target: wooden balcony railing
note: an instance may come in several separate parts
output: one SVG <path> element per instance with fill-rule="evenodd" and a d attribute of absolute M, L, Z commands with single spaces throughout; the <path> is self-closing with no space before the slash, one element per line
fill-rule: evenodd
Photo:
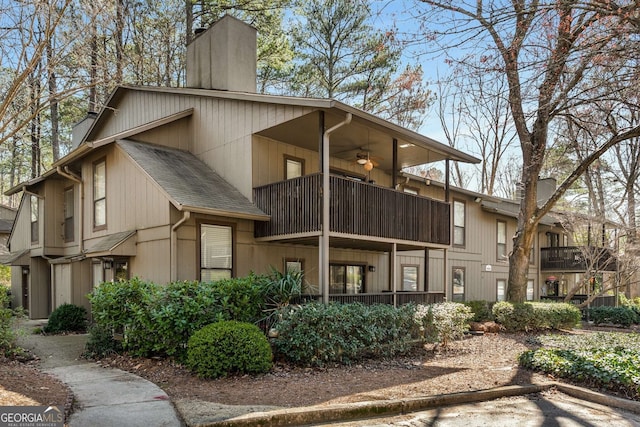
<path fill-rule="evenodd" d="M 394 294 L 390 292 L 384 292 L 382 293 L 343 294 L 330 294 L 328 299 L 332 302 L 347 303 L 361 303 L 366 305 L 381 304 L 394 305 Z M 424 292 L 396 292 L 396 305 L 403 305 L 411 303 L 420 304 L 430 304 L 439 303 L 444 301 L 444 293 Z M 305 295 L 292 301 L 295 303 L 301 303 L 311 301 L 321 301 L 321 295 Z"/>
<path fill-rule="evenodd" d="M 341 233 L 448 245 L 450 237 L 450 207 L 447 203 L 337 176 L 330 176 L 330 231 Z M 254 201 L 259 208 L 272 217 L 269 222 L 255 223 L 255 237 L 263 237 L 320 231 L 322 226 L 321 207 L 322 183 L 322 174 L 313 174 L 260 187 L 254 189 Z"/>
<path fill-rule="evenodd" d="M 608 271 L 617 271 L 616 260 L 610 249 L 599 247 L 549 247 L 540 249 L 541 263 L 541 270 L 568 271 L 585 271 L 589 270 Z"/>

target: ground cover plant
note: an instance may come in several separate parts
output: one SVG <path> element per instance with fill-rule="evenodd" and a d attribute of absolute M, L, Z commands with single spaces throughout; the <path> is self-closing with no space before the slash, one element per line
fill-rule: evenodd
<path fill-rule="evenodd" d="M 533 370 L 540 371 L 559 377 L 579 382 L 591 387 L 603 388 L 622 393 L 636 400 L 640 400 L 640 334 L 630 333 L 597 332 L 592 334 L 564 335 L 542 335 L 536 338 L 537 342 L 544 347 L 539 349 L 526 351 L 520 355 L 519 360 L 520 365 Z"/>

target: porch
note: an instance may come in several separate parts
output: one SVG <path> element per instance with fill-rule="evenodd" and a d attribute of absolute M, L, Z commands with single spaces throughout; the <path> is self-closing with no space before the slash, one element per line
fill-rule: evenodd
<path fill-rule="evenodd" d="M 381 304 L 385 304 L 397 306 L 405 305 L 411 303 L 424 305 L 444 302 L 444 293 L 440 292 L 408 292 L 404 291 L 375 293 L 347 294 L 329 294 L 329 302 L 348 303 L 361 303 L 365 305 Z M 323 300 L 321 295 L 302 295 L 296 302 L 310 301 L 312 300 L 319 301 Z"/>
<path fill-rule="evenodd" d="M 330 175 L 330 212 L 329 233 L 344 234 L 431 244 L 449 245 L 450 237 L 450 207 L 448 203 L 334 175 Z M 313 174 L 254 188 L 254 201 L 258 208 L 272 217 L 269 221 L 255 223 L 255 238 L 263 238 L 304 234 L 313 235 L 322 232 L 322 174 Z"/>

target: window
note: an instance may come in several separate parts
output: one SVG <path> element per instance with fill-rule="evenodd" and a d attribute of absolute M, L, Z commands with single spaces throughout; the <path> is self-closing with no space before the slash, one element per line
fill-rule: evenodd
<path fill-rule="evenodd" d="M 98 262 L 94 261 L 92 265 L 92 272 L 93 272 L 92 276 L 93 280 L 93 289 L 97 288 L 100 284 L 104 282 L 104 271 L 102 262 Z"/>
<path fill-rule="evenodd" d="M 560 245 L 560 235 L 557 233 L 547 232 L 548 247 L 559 247 Z"/>
<path fill-rule="evenodd" d="M 74 240 L 74 191 L 73 187 L 71 187 L 64 190 L 64 239 L 66 242 L 70 242 Z"/>
<path fill-rule="evenodd" d="M 402 265 L 402 291 L 418 291 L 418 277 L 419 265 Z"/>
<path fill-rule="evenodd" d="M 304 160 L 302 159 L 287 156 L 284 157 L 285 173 L 285 179 L 290 179 L 300 177 L 304 175 Z"/>
<path fill-rule="evenodd" d="M 31 231 L 31 242 L 36 244 L 39 240 L 39 198 L 34 195 L 30 195 L 30 209 Z"/>
<path fill-rule="evenodd" d="M 286 258 L 284 261 L 284 269 L 285 273 L 287 272 L 300 273 L 304 272 L 304 261 L 303 259 L 295 258 Z"/>
<path fill-rule="evenodd" d="M 533 301 L 534 299 L 534 281 L 533 279 L 529 279 L 527 283 L 526 296 L 526 300 L 529 301 Z"/>
<path fill-rule="evenodd" d="M 406 193 L 414 195 L 419 195 L 419 189 L 417 188 L 405 186 L 403 188 L 403 192 Z"/>
<path fill-rule="evenodd" d="M 507 261 L 507 222 L 499 220 L 497 222 L 497 261 Z"/>
<path fill-rule="evenodd" d="M 116 259 L 113 263 L 114 273 L 114 281 L 125 281 L 129 279 L 128 264 L 127 260 L 120 259 Z"/>
<path fill-rule="evenodd" d="M 453 245 L 458 246 L 465 246 L 465 213 L 466 207 L 464 201 L 454 200 L 453 203 Z"/>
<path fill-rule="evenodd" d="M 529 263 L 532 265 L 535 265 L 535 245 L 532 245 L 532 247 L 530 249 Z"/>
<path fill-rule="evenodd" d="M 365 265 L 330 264 L 330 294 L 359 294 L 365 292 Z"/>
<path fill-rule="evenodd" d="M 507 280 L 503 279 L 499 279 L 496 281 L 497 287 L 497 294 L 496 301 L 505 301 L 506 299 Z"/>
<path fill-rule="evenodd" d="M 200 229 L 200 279 L 205 282 L 219 280 L 225 278 L 231 278 L 233 270 L 233 240 L 232 238 L 233 230 L 231 226 L 201 224 Z"/>
<path fill-rule="evenodd" d="M 106 160 L 101 160 L 93 164 L 93 212 L 94 228 L 102 228 L 106 227 Z"/>
<path fill-rule="evenodd" d="M 452 271 L 453 271 L 452 277 L 453 281 L 452 291 L 452 301 L 464 301 L 465 295 L 465 268 L 461 267 L 453 267 Z"/>

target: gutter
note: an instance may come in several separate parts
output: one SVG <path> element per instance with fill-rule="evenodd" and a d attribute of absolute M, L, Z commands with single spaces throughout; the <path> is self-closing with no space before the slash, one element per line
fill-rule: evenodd
<path fill-rule="evenodd" d="M 322 230 L 319 259 L 320 275 L 320 286 L 322 290 L 322 295 L 323 303 L 329 304 L 329 245 L 330 211 L 329 207 L 330 199 L 330 179 L 329 175 L 330 171 L 329 162 L 330 162 L 329 149 L 330 136 L 334 131 L 343 126 L 350 124 L 352 119 L 352 113 L 347 113 L 343 121 L 324 131 L 322 145 L 322 177 L 323 181 L 322 190 Z"/>
<path fill-rule="evenodd" d="M 178 264 L 177 251 L 177 231 L 180 226 L 190 219 L 191 215 L 191 211 L 184 211 L 182 218 L 171 227 L 170 243 L 171 249 L 170 259 L 171 264 L 170 266 L 171 272 L 170 270 L 171 281 L 174 282 L 177 280 L 177 268 Z"/>
<path fill-rule="evenodd" d="M 61 166 L 57 166 L 56 169 L 57 173 L 66 178 L 78 184 L 80 196 L 78 218 L 79 216 L 79 252 L 82 253 L 84 252 L 84 226 L 83 228 L 84 220 L 84 184 L 81 177 L 70 170 L 68 166 L 64 166 L 64 171 Z"/>

